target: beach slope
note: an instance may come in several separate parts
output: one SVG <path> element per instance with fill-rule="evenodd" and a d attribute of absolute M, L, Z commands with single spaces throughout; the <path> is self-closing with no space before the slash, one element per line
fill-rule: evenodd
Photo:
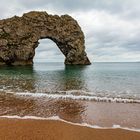
<path fill-rule="evenodd" d="M 60 121 L 54 120 L 42 120 L 22 119 L 17 119 L 1 118 L 0 121 L 0 140 L 47 140 L 140 140 L 140 132 L 136 132 L 127 130 L 119 129 L 98 129 L 90 128 L 82 126 L 74 125 Z"/>

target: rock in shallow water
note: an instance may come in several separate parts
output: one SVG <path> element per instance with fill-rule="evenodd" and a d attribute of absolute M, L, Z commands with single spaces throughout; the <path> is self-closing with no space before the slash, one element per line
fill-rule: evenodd
<path fill-rule="evenodd" d="M 43 39 L 47 38 L 50 39 L 56 43 L 58 47 L 64 55 L 66 57 L 65 60 L 65 64 L 90 64 L 90 62 L 86 54 L 85 50 L 85 46 L 84 35 L 81 29 L 76 20 L 74 20 L 71 16 L 67 15 L 57 16 L 59 15 L 50 15 L 45 12 L 41 12 L 31 11 L 33 12 L 26 13 L 21 17 L 14 16 L 14 17 L 8 19 L 0 20 L 0 64 L 21 65 L 25 65 L 32 64 L 33 62 L 33 58 L 35 54 L 35 48 L 38 47 L 39 42 L 39 39 Z"/>

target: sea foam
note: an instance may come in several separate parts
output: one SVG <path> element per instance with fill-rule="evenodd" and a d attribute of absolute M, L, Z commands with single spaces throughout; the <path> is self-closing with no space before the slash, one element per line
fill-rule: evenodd
<path fill-rule="evenodd" d="M 61 91 L 59 94 L 45 93 L 31 93 L 27 92 L 25 93 L 16 93 L 16 95 L 26 97 L 30 97 L 39 98 L 43 97 L 44 99 L 44 97 L 54 99 L 67 99 L 82 100 L 92 101 L 103 102 L 111 102 L 126 103 L 140 103 L 140 100 L 138 99 L 125 98 L 117 97 L 102 97 L 91 95 L 76 95 L 70 94 L 70 91 L 69 94 L 61 94 Z"/>

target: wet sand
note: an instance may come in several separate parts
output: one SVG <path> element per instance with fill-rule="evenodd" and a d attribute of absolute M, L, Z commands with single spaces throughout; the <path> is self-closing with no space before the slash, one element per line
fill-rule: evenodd
<path fill-rule="evenodd" d="M 27 119 L 23 120 L 19 119 L 13 119 L 1 118 L 0 121 L 0 140 L 140 140 L 140 132 L 136 132 L 127 130 L 119 129 L 95 129 L 82 126 L 73 125 L 71 124 L 55 120 L 35 120 Z"/>

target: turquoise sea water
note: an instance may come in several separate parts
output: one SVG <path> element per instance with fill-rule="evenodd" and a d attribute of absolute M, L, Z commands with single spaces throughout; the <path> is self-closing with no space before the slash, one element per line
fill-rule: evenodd
<path fill-rule="evenodd" d="M 54 98 L 58 95 L 66 98 L 72 96 L 78 99 L 83 98 L 88 99 L 92 99 L 92 97 L 113 98 L 122 98 L 129 99 L 140 100 L 140 63 L 93 63 L 92 65 L 84 66 L 76 65 L 78 66 L 66 66 L 62 63 L 36 63 L 32 66 L 0 66 L 0 90 L 6 92 L 15 92 L 19 94 L 22 93 L 28 94 L 32 93 L 34 95 L 41 95 L 41 93 L 49 96 L 55 94 Z"/>
<path fill-rule="evenodd" d="M 66 66 L 62 63 L 36 63 L 32 66 L 0 66 L 0 117 L 4 116 L 9 117 L 14 117 L 35 118 L 42 117 L 40 118 L 56 117 L 66 121 L 80 124 L 85 124 L 96 128 L 98 126 L 105 127 L 113 127 L 129 128 L 132 130 L 138 129 L 140 131 L 140 87 L 140 63 L 93 63 L 92 65 L 84 66 Z"/>

